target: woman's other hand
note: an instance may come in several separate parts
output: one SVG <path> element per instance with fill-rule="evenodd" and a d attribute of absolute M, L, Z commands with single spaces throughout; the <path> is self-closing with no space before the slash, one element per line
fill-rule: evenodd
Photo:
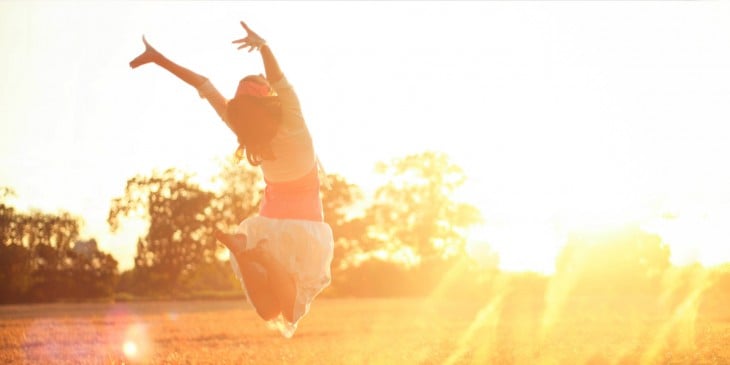
<path fill-rule="evenodd" d="M 158 51 L 147 42 L 143 35 L 142 39 L 145 46 L 145 51 L 129 63 L 131 68 L 135 68 L 148 63 L 157 61 L 161 55 Z"/>
<path fill-rule="evenodd" d="M 238 48 L 239 50 L 246 47 L 249 47 L 249 52 L 255 50 L 259 50 L 262 46 L 266 44 L 265 40 L 247 26 L 245 22 L 241 21 L 240 23 L 248 35 L 244 38 L 232 41 L 232 43 L 241 45 Z"/>

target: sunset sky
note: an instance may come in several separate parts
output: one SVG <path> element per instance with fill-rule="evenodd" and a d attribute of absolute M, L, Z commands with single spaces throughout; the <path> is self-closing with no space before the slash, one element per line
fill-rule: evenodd
<path fill-rule="evenodd" d="M 123 269 L 131 267 L 137 231 L 111 235 L 105 222 L 112 198 L 122 195 L 127 178 L 174 166 L 199 175 L 202 182 L 216 170 L 218 161 L 236 150 L 235 138 L 196 91 L 154 65 L 131 70 L 127 63 L 143 50 L 142 35 L 168 57 L 208 77 L 225 96 L 231 97 L 241 76 L 263 72 L 259 54 L 237 51 L 230 41 L 244 36 L 238 20 L 244 20 L 269 42 L 281 66 L 298 93 L 320 158 L 328 172 L 341 174 L 367 191 L 375 187 L 374 163 L 427 150 L 443 151 L 464 169 L 470 181 L 458 197 L 479 207 L 487 222 L 470 237 L 470 249 L 478 253 L 487 244 L 499 252 L 503 269 L 549 271 L 567 230 L 638 221 L 670 243 L 675 263 L 698 261 L 708 265 L 730 261 L 730 4 L 723 2 L 450 2 L 444 1 L 358 2 L 180 2 L 0 1 L 0 186 L 12 187 L 18 195 L 8 201 L 19 209 L 65 210 L 85 218 L 84 237 L 96 237 L 103 249 L 114 254 Z"/>

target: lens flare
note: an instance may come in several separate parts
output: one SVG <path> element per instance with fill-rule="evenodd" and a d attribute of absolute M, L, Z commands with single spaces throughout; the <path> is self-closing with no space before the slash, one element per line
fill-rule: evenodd
<path fill-rule="evenodd" d="M 137 356 L 138 350 L 137 345 L 132 341 L 126 341 L 123 346 L 123 351 L 124 355 L 128 358 L 133 358 Z"/>
<path fill-rule="evenodd" d="M 124 337 L 122 341 L 122 352 L 128 359 L 138 361 L 147 361 L 152 352 L 152 342 L 149 337 L 147 326 L 143 323 L 133 323 L 126 329 Z"/>
<path fill-rule="evenodd" d="M 668 343 L 672 343 L 674 351 L 689 353 L 696 350 L 696 324 L 702 294 L 710 287 L 710 275 L 708 270 L 700 266 L 691 266 L 683 268 L 672 268 L 665 275 L 664 292 L 661 299 L 663 305 L 669 309 L 670 313 L 669 317 L 660 327 L 648 348 L 642 355 L 640 365 L 656 364 L 660 360 L 662 348 Z"/>
<path fill-rule="evenodd" d="M 477 363 L 486 362 L 490 352 L 494 350 L 497 338 L 497 327 L 499 323 L 503 300 L 507 291 L 506 282 L 503 278 L 498 278 L 496 285 L 495 296 L 481 308 L 468 328 L 461 335 L 458 342 L 457 348 L 452 352 L 444 363 L 447 365 L 452 365 L 464 361 L 464 356 L 473 348 L 476 341 L 480 344 L 476 357 Z"/>

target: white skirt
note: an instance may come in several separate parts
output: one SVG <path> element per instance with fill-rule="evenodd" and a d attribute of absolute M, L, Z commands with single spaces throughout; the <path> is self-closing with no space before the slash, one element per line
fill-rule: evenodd
<path fill-rule="evenodd" d="M 288 219 L 276 219 L 259 216 L 254 216 L 244 220 L 238 227 L 237 233 L 243 234 L 247 237 L 245 250 L 249 250 L 259 245 L 281 264 L 295 279 L 297 291 L 293 315 L 294 321 L 290 322 L 281 315 L 267 322 L 270 328 L 279 330 L 281 334 L 288 338 L 294 335 L 298 322 L 309 310 L 310 304 L 319 293 L 330 284 L 331 280 L 330 266 L 332 261 L 334 244 L 332 231 L 329 225 L 323 222 Z M 248 294 L 235 258 L 231 255 L 230 260 L 234 273 L 239 280 L 246 295 L 247 301 L 253 306 Z"/>

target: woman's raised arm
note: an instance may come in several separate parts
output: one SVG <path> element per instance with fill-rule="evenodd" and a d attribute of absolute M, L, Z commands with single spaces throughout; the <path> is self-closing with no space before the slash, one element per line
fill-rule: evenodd
<path fill-rule="evenodd" d="M 240 44 L 239 49 L 249 47 L 248 51 L 259 50 L 262 56 L 264 66 L 267 80 L 271 83 L 275 83 L 282 79 L 283 74 L 274 55 L 265 40 L 247 26 L 245 22 L 241 21 L 240 23 L 248 35 L 244 38 L 232 41 L 235 44 Z"/>
<path fill-rule="evenodd" d="M 149 44 L 143 35 L 142 39 L 145 46 L 144 52 L 130 62 L 130 67 L 135 68 L 149 63 L 153 63 L 165 69 L 186 83 L 198 90 L 201 95 L 206 98 L 216 111 L 221 118 L 225 117 L 226 100 L 209 81 L 207 78 L 175 63 L 166 57 Z"/>

